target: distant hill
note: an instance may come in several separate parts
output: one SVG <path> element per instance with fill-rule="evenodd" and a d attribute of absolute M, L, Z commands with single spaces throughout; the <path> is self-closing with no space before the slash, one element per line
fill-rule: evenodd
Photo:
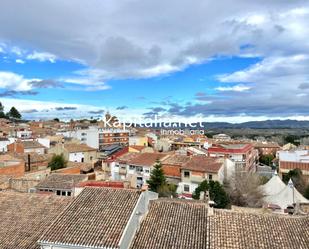
<path fill-rule="evenodd" d="M 300 129 L 302 128 L 305 129 L 309 129 L 309 121 L 286 120 L 267 120 L 265 121 L 253 121 L 235 124 L 226 122 L 203 122 L 203 124 L 204 128 L 209 129 L 243 129 L 247 128 L 256 129 Z M 152 128 L 160 128 L 162 127 L 156 126 L 152 126 Z M 180 126 L 185 129 L 184 125 Z M 195 128 L 200 130 L 200 127 Z M 175 128 L 170 128 L 173 129 Z"/>
<path fill-rule="evenodd" d="M 223 122 L 207 123 L 203 123 L 204 127 L 209 129 L 216 128 L 245 128 L 260 129 L 287 128 L 292 128 L 290 129 L 297 128 L 309 128 L 309 121 L 286 120 L 267 120 L 265 121 L 253 121 L 236 124 L 229 123 Z"/>

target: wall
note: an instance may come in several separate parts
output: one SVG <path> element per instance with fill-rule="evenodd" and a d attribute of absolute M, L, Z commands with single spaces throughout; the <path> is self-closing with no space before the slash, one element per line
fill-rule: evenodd
<path fill-rule="evenodd" d="M 25 171 L 24 161 L 22 161 L 18 163 L 18 161 L 16 164 L 8 166 L 4 166 L 0 167 L 0 175 L 6 175 L 16 177 L 20 177 L 24 175 Z"/>
<path fill-rule="evenodd" d="M 20 179 L 14 179 L 14 178 L 9 180 L 10 186 L 10 188 L 19 192 L 29 192 L 29 189 L 34 187 L 41 181 L 39 180 Z"/>

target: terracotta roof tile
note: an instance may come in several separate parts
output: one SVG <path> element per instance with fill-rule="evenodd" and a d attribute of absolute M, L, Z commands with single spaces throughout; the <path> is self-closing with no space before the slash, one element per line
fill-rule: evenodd
<path fill-rule="evenodd" d="M 218 162 L 220 161 L 216 159 L 215 158 L 203 156 L 193 156 L 187 163 L 182 166 L 183 169 L 186 169 L 194 171 L 207 172 L 218 172 L 219 170 L 222 166 L 222 162 Z"/>
<path fill-rule="evenodd" d="M 64 189 L 62 190 L 68 189 L 72 189 L 77 183 L 88 180 L 88 176 L 87 175 L 73 174 L 52 174 L 40 182 L 36 187 L 38 189 Z"/>
<path fill-rule="evenodd" d="M 81 152 L 96 151 L 96 149 L 89 146 L 85 144 L 75 144 L 71 143 L 73 144 L 66 144 L 64 145 L 65 149 L 70 153 L 79 152 Z"/>
<path fill-rule="evenodd" d="M 200 202 L 179 200 L 175 201 L 160 199 L 161 200 L 152 201 L 150 207 L 148 214 L 145 219 L 144 219 L 132 245 L 131 249 L 162 249 L 177 248 L 198 249 L 207 248 L 208 235 L 207 230 L 208 230 L 207 221 L 207 208 L 205 204 Z"/>
<path fill-rule="evenodd" d="M 130 190 L 95 187 L 86 187 L 82 192 L 56 220 L 53 224 L 44 234 L 41 238 L 42 243 L 46 242 L 56 244 L 62 243 L 68 245 L 80 245 L 81 247 L 91 245 L 92 248 L 110 248 L 117 247 L 123 232 L 140 195 L 140 191 Z"/>
<path fill-rule="evenodd" d="M 49 227 L 54 220 L 64 209 L 71 200 L 70 198 L 65 198 L 56 196 L 33 194 L 25 194 L 9 192 L 0 192 L 0 249 L 38 249 L 40 248 L 37 241 L 45 230 Z"/>

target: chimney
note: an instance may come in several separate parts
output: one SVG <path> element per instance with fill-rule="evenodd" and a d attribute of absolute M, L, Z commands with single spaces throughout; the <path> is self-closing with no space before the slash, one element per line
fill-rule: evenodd
<path fill-rule="evenodd" d="M 30 154 L 28 154 L 28 158 L 26 159 L 28 159 L 26 171 L 30 171 L 31 167 L 31 161 Z"/>
<path fill-rule="evenodd" d="M 212 206 L 211 206 L 209 202 L 210 200 L 209 191 L 203 192 L 202 190 L 200 193 L 200 200 L 204 201 L 206 203 L 208 211 L 208 216 L 212 216 L 214 215 L 214 211 Z"/>

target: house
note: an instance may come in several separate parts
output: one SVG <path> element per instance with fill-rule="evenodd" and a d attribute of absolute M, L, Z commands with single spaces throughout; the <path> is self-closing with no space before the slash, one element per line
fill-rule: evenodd
<path fill-rule="evenodd" d="M 132 145 L 135 146 L 148 146 L 148 137 L 146 136 L 130 136 L 129 139 L 129 145 L 132 146 Z"/>
<path fill-rule="evenodd" d="M 296 150 L 294 151 L 280 151 L 278 152 L 279 166 L 279 174 L 281 177 L 286 174 L 291 170 L 295 169 L 299 169 L 301 170 L 304 177 L 307 181 L 309 184 L 309 150 Z"/>
<path fill-rule="evenodd" d="M 129 152 L 139 153 L 140 152 L 147 152 L 151 153 L 154 152 L 154 149 L 151 147 L 136 145 L 130 145 L 129 148 Z"/>
<path fill-rule="evenodd" d="M 85 187 L 74 199 L 48 195 L 28 194 L 0 192 L 0 244 L 1 248 L 54 249 L 79 249 L 83 248 L 92 249 L 160 249 L 179 248 L 202 249 L 208 248 L 233 249 L 261 248 L 268 249 L 278 248 L 295 249 L 307 249 L 309 242 L 308 230 L 309 220 L 308 216 L 282 216 L 271 214 L 251 213 L 244 211 L 237 211 L 214 209 L 209 206 L 207 199 L 198 201 L 162 198 L 158 199 L 158 195 L 152 192 L 117 188 L 108 188 L 97 185 L 96 187 Z"/>
<path fill-rule="evenodd" d="M 281 147 L 280 147 L 278 143 L 274 142 L 254 142 L 253 144 L 254 148 L 258 150 L 260 156 L 261 155 L 276 155 L 277 151 L 279 151 Z"/>
<path fill-rule="evenodd" d="M 230 136 L 226 134 L 215 134 L 217 135 L 213 135 L 213 139 L 215 140 L 224 141 L 228 141 L 232 140 Z"/>
<path fill-rule="evenodd" d="M 124 155 L 118 158 L 116 162 L 115 167 L 122 167 L 126 169 L 126 176 L 127 178 L 132 176 L 136 177 L 137 187 L 142 187 L 150 177 L 150 173 L 157 160 L 158 160 L 162 161 L 163 159 L 168 157 L 168 154 L 160 153 L 130 153 L 132 154 L 128 156 Z"/>
<path fill-rule="evenodd" d="M 15 249 L 25 249 L 23 248 L 32 249 L 36 249 L 40 248 L 37 242 L 47 228 L 53 223 L 56 218 L 72 200 L 71 198 L 65 198 L 56 196 L 11 192 L 0 192 L 0 248 Z"/>
<path fill-rule="evenodd" d="M 163 160 L 162 161 L 162 166 L 163 170 L 168 182 L 171 183 L 178 185 L 181 181 L 181 170 L 182 166 L 186 163 L 191 159 L 190 157 L 186 155 L 173 154 Z"/>
<path fill-rule="evenodd" d="M 59 174 L 55 173 L 57 174 L 52 174 L 45 179 L 43 180 L 35 187 L 38 193 L 49 193 L 61 196 L 74 196 L 76 195 L 75 190 L 76 185 L 81 182 L 89 180 L 87 175 L 75 174 Z"/>
<path fill-rule="evenodd" d="M 192 194 L 201 182 L 205 180 L 211 180 L 218 181 L 222 182 L 224 180 L 218 177 L 222 175 L 219 172 L 224 170 L 224 162 L 220 159 L 203 156 L 193 156 L 185 163 L 181 167 L 181 180 L 178 186 L 177 192 L 180 194 L 184 193 L 185 194 Z"/>
<path fill-rule="evenodd" d="M 100 150 L 103 147 L 108 145 L 119 144 L 117 145 L 127 146 L 129 143 L 129 131 L 124 129 L 112 128 L 103 128 L 96 126 L 92 126 L 86 128 L 70 130 L 71 131 L 58 132 L 58 135 L 62 135 L 66 137 L 69 137 L 77 139 L 83 143 L 88 145 L 89 146 Z"/>
<path fill-rule="evenodd" d="M 25 163 L 25 171 L 28 172 L 40 170 L 43 170 L 47 168 L 52 156 L 51 154 L 40 154 L 33 152 L 32 153 L 28 153 L 16 154 L 16 157 L 22 159 Z"/>
<path fill-rule="evenodd" d="M 96 162 L 97 158 L 97 150 L 85 144 L 69 143 L 65 143 L 67 144 L 58 144 L 54 147 L 50 148 L 49 153 L 53 153 L 57 155 L 61 155 L 62 154 L 67 161 L 76 162 L 81 162 L 92 163 Z"/>
<path fill-rule="evenodd" d="M 30 153 L 45 154 L 46 147 L 37 141 L 33 140 L 17 140 L 17 141 L 7 146 L 9 152 L 16 153 Z"/>
<path fill-rule="evenodd" d="M 0 137 L 0 152 L 7 152 L 7 146 L 12 143 L 15 142 L 13 141 L 15 140 L 4 137 Z"/>
<path fill-rule="evenodd" d="M 86 187 L 68 207 L 65 211 L 60 214 L 54 221 L 52 225 L 47 229 L 41 237 L 38 242 L 41 248 L 46 249 L 53 249 L 51 248 L 63 249 L 98 248 L 121 249 L 129 248 L 131 243 L 138 228 L 141 219 L 147 213 L 149 201 L 158 197 L 156 193 L 146 191 L 144 192 L 126 189 L 118 189 L 98 187 Z"/>
<path fill-rule="evenodd" d="M 211 157 L 219 157 L 228 158 L 235 162 L 236 169 L 243 170 L 251 171 L 255 172 L 256 170 L 256 162 L 258 159 L 258 152 L 251 144 L 239 143 L 222 143 L 218 144 L 212 144 L 212 146 L 208 148 L 208 155 Z"/>
<path fill-rule="evenodd" d="M 167 199 L 150 200 L 149 212 L 142 221 L 139 229 L 132 243 L 131 249 L 167 249 L 171 248 L 210 249 L 241 249 L 256 248 L 271 249 L 275 248 L 298 249 L 304 249 L 308 248 L 309 242 L 308 232 L 309 222 L 309 217 L 289 217 L 270 214 L 258 214 L 243 212 L 239 212 L 222 209 L 210 209 L 206 203 L 198 201 Z"/>
<path fill-rule="evenodd" d="M 5 155 L 0 155 L 0 174 L 1 176 L 20 177 L 24 175 L 25 171 L 25 162 L 21 159 L 14 157 L 13 156 L 8 154 L 3 154 Z"/>

